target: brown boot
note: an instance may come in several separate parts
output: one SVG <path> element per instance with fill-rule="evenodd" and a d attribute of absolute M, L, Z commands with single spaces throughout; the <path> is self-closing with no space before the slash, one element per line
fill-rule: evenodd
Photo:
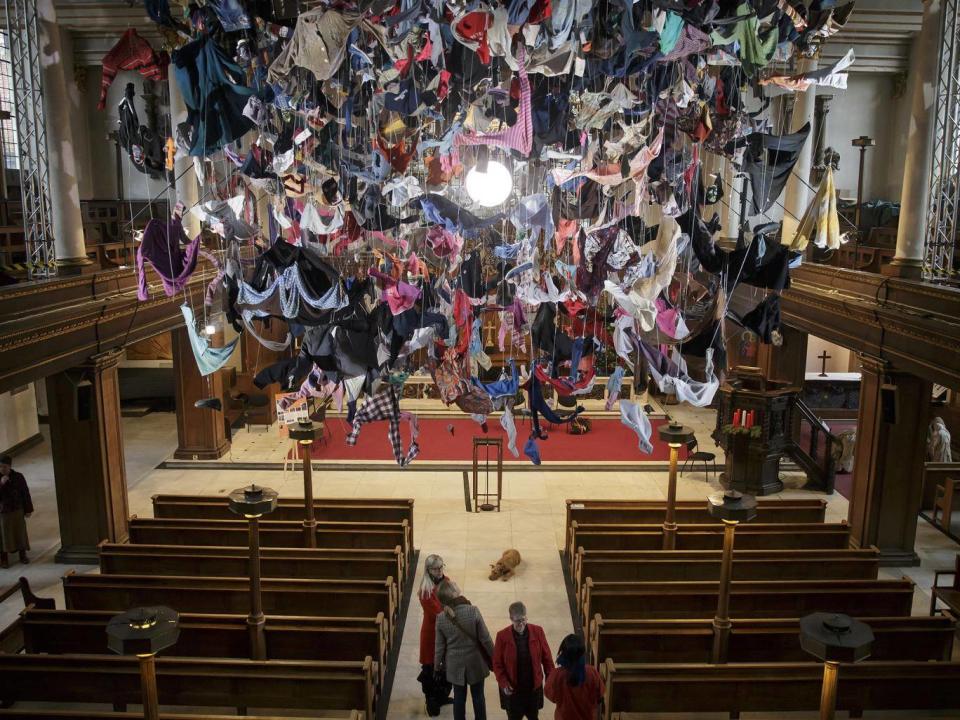
<path fill-rule="evenodd" d="M 21 564 L 29 564 L 29 560 L 26 551 L 21 550 L 19 553 L 19 559 Z"/>
<path fill-rule="evenodd" d="M 0 568 L 6 569 L 10 568 L 9 567 L 8 553 L 4 552 L 0 552 Z"/>

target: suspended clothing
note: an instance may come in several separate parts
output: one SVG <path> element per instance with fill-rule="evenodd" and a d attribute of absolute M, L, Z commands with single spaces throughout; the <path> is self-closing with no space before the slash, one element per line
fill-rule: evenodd
<path fill-rule="evenodd" d="M 356 28 L 372 35 L 385 47 L 387 43 L 382 29 L 370 22 L 363 14 L 318 7 L 301 13 L 297 17 L 296 25 L 289 40 L 276 56 L 267 73 L 267 80 L 271 83 L 285 83 L 295 66 L 311 71 L 318 83 L 332 78 L 336 74 L 347 54 L 348 38 Z"/>
<path fill-rule="evenodd" d="M 781 324 L 780 295 L 771 293 L 752 310 L 743 316 L 739 323 L 744 327 L 756 333 L 764 344 L 771 344 L 774 340 L 774 335 L 780 332 Z"/>
<path fill-rule="evenodd" d="M 503 406 L 503 410 L 499 421 L 501 426 L 507 434 L 508 441 L 507 448 L 515 458 L 519 457 L 519 452 L 516 445 L 517 432 L 512 410 L 512 401 L 506 401 Z"/>
<path fill-rule="evenodd" d="M 758 68 L 765 67 L 772 59 L 779 41 L 779 33 L 776 25 L 760 34 L 760 21 L 749 2 L 743 2 L 736 8 L 736 16 L 740 18 L 736 23 L 714 30 L 711 36 L 713 44 L 721 46 L 737 45 L 737 55 L 750 75 Z"/>
<path fill-rule="evenodd" d="M 790 250 L 802 252 L 810 242 L 823 249 L 837 250 L 842 242 L 836 196 L 833 169 L 829 164 L 820 185 L 800 221 L 793 239 L 783 238 L 783 242 Z"/>
<path fill-rule="evenodd" d="M 810 131 L 809 121 L 797 132 L 780 136 L 756 132 L 749 135 L 745 140 L 747 147 L 744 157 L 742 170 L 750 177 L 752 214 L 756 215 L 767 212 L 778 199 L 799 157 Z"/>
<path fill-rule="evenodd" d="M 553 387 L 559 397 L 567 397 L 586 394 L 591 391 L 595 382 L 596 371 L 592 364 L 585 372 L 578 372 L 577 367 L 578 363 L 571 366 L 571 373 L 576 373 L 581 376 L 575 380 L 567 378 L 553 378 L 538 364 L 533 371 L 540 382 L 548 384 Z"/>
<path fill-rule="evenodd" d="M 239 336 L 224 346 L 217 348 L 211 347 L 209 341 L 198 334 L 195 323 L 194 313 L 188 305 L 184 304 L 181 308 L 188 334 L 192 351 L 195 357 L 201 375 L 206 376 L 222 368 L 228 361 L 239 341 Z"/>
<path fill-rule="evenodd" d="M 204 36 L 174 51 L 172 57 L 175 76 L 187 109 L 187 121 L 192 130 L 188 154 L 195 157 L 206 157 L 244 136 L 254 125 L 243 113 L 246 104 L 253 91 L 244 84 L 245 73 L 210 36 Z"/>
<path fill-rule="evenodd" d="M 313 295 L 301 276 L 299 267 L 292 265 L 275 278 L 265 290 L 258 291 L 243 281 L 239 281 L 239 291 L 235 305 L 236 311 L 248 321 L 255 317 L 277 317 L 307 325 L 315 325 L 329 320 L 331 312 L 346 307 L 347 300 L 340 282 L 333 286 L 323 295 L 318 297 Z"/>
<path fill-rule="evenodd" d="M 107 96 L 109 88 L 118 73 L 122 71 L 137 71 L 146 78 L 153 81 L 166 81 L 170 59 L 165 51 L 155 52 L 149 42 L 139 35 L 135 28 L 127 29 L 119 40 L 101 61 L 102 67 L 101 88 L 97 107 L 101 110 L 105 109 Z"/>
<path fill-rule="evenodd" d="M 543 437 L 538 417 L 542 415 L 546 421 L 555 424 L 562 424 L 571 422 L 584 411 L 584 406 L 577 406 L 573 412 L 566 416 L 559 416 L 547 403 L 543 396 L 540 382 L 534 373 L 528 381 L 528 393 L 533 431 L 533 435 L 537 437 Z"/>
<path fill-rule="evenodd" d="M 531 460 L 532 464 L 537 465 L 541 465 L 541 457 L 538 446 L 535 439 L 535 435 L 531 434 L 525 443 L 523 451 L 526 456 Z"/>
<path fill-rule="evenodd" d="M 406 467 L 414 460 L 419 453 L 419 446 L 414 438 L 405 454 L 403 450 L 399 426 L 400 416 L 399 404 L 396 388 L 391 385 L 370 397 L 356 413 L 352 422 L 352 429 L 346 439 L 346 443 L 351 446 L 356 445 L 362 426 L 367 423 L 382 420 L 388 420 L 388 438 L 392 448 L 395 460 L 400 467 Z"/>
<path fill-rule="evenodd" d="M 420 289 L 403 281 L 398 280 L 373 268 L 368 271 L 369 275 L 381 281 L 384 287 L 382 297 L 387 303 L 392 314 L 398 315 L 414 307 L 416 301 L 421 295 Z"/>
<path fill-rule="evenodd" d="M 714 375 L 713 360 L 713 348 L 707 349 L 706 353 L 705 382 L 693 380 L 679 365 L 662 354 L 657 348 L 642 340 L 637 340 L 639 348 L 647 362 L 648 370 L 661 392 L 677 395 L 678 400 L 687 402 L 696 407 L 705 407 L 711 404 L 714 396 L 719 387 L 719 379 Z"/>
<path fill-rule="evenodd" d="M 480 134 L 465 131 L 455 137 L 454 142 L 455 147 L 482 145 L 490 145 L 499 146 L 509 150 L 515 150 L 525 157 L 529 157 L 532 147 L 533 131 L 531 111 L 531 94 L 530 85 L 525 65 L 525 46 L 521 45 L 518 54 L 519 68 L 520 98 L 517 122 L 512 126 L 496 133 Z"/>
<path fill-rule="evenodd" d="M 608 378 L 606 389 L 607 391 L 607 397 L 605 403 L 605 411 L 610 412 L 617 401 L 622 387 L 622 383 L 625 372 L 624 366 L 618 365 Z"/>
<path fill-rule="evenodd" d="M 468 238 L 474 237 L 483 229 L 499 223 L 503 217 L 503 213 L 497 213 L 488 218 L 482 219 L 443 196 L 435 193 L 430 193 L 412 201 L 413 204 L 419 204 L 425 218 L 428 222 L 443 226 L 448 232 L 462 235 Z"/>
<path fill-rule="evenodd" d="M 148 262 L 161 279 L 166 296 L 171 297 L 185 288 L 196 267 L 200 245 L 200 234 L 183 249 L 180 243 L 186 241 L 180 218 L 172 218 L 166 221 L 155 219 L 148 221 L 143 233 L 143 238 L 136 255 L 136 268 L 138 279 L 138 300 L 145 301 L 149 299 L 149 294 L 144 263 Z"/>
<path fill-rule="evenodd" d="M 646 454 L 652 453 L 653 447 L 651 440 L 652 430 L 652 426 L 648 417 L 640 406 L 628 400 L 620 400 L 620 406 L 621 422 L 635 432 L 638 438 L 638 446 L 640 450 Z"/>
<path fill-rule="evenodd" d="M 848 74 L 846 70 L 853 65 L 856 56 L 852 47 L 844 56 L 830 66 L 791 76 L 775 75 L 761 80 L 759 85 L 775 85 L 784 89 L 796 92 L 804 92 L 812 86 L 828 87 L 838 89 L 847 89 Z"/>

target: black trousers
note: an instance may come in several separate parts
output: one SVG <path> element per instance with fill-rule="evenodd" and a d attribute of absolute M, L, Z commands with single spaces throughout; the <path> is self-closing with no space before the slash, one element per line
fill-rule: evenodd
<path fill-rule="evenodd" d="M 518 693 L 516 692 L 508 696 L 501 694 L 501 706 L 506 710 L 508 720 L 539 720 L 539 710 L 543 704 L 542 689 Z"/>

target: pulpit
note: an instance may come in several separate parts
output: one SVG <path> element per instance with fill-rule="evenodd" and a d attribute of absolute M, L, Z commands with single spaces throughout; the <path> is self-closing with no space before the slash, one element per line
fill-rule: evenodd
<path fill-rule="evenodd" d="M 759 368 L 738 367 L 719 391 L 720 404 L 712 437 L 723 448 L 726 459 L 725 471 L 721 476 L 721 483 L 726 488 L 754 495 L 769 495 L 782 491 L 783 485 L 779 478 L 780 458 L 785 455 L 791 443 L 792 412 L 799 389 L 786 383 L 764 378 Z"/>

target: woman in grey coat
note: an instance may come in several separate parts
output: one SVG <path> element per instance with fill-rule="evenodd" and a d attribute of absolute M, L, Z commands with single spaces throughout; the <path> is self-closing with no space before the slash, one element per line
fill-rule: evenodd
<path fill-rule="evenodd" d="M 437 616 L 435 641 L 435 666 L 454 687 L 453 720 L 465 720 L 467 686 L 469 685 L 476 720 L 486 720 L 484 689 L 484 680 L 490 673 L 494 646 L 491 637 L 479 610 L 463 597 L 458 586 L 448 578 L 438 587 L 437 596 L 444 608 L 444 612 Z"/>

